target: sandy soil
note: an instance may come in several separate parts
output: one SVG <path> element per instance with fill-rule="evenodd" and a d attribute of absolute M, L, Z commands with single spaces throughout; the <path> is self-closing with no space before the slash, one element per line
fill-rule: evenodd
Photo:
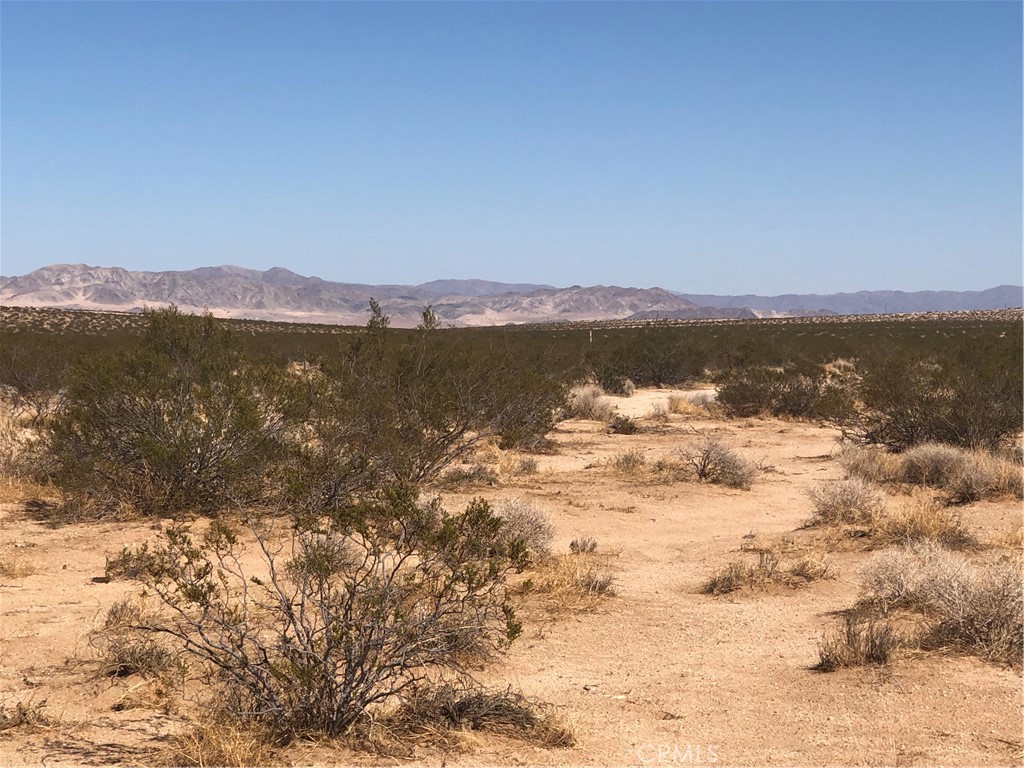
<path fill-rule="evenodd" d="M 578 742 L 574 748 L 548 750 L 486 736 L 475 739 L 476 749 L 462 754 L 423 753 L 412 765 L 1020 765 L 1022 761 L 1020 672 L 965 656 L 922 655 L 901 659 L 888 670 L 856 669 L 823 674 L 812 671 L 820 636 L 857 597 L 857 568 L 870 554 L 852 551 L 831 555 L 840 577 L 801 588 L 710 597 L 698 593 L 698 586 L 713 570 L 744 555 L 738 551 L 745 534 L 793 531 L 810 515 L 809 486 L 841 475 L 834 460 L 837 433 L 829 427 L 773 420 L 722 421 L 674 414 L 666 425 L 645 421 L 646 431 L 634 436 L 609 435 L 599 422 L 565 421 L 553 434 L 559 452 L 538 457 L 539 473 L 445 495 L 453 508 L 475 495 L 495 499 L 514 494 L 532 499 L 549 511 L 556 528 L 555 551 L 565 551 L 573 536 L 590 535 L 613 557 L 617 593 L 591 612 L 554 617 L 533 616 L 505 660 L 486 674 L 490 682 L 509 684 L 550 705 L 573 726 Z M 124 706 L 147 684 L 135 678 L 96 681 L 91 675 L 89 637 L 112 603 L 133 590 L 128 582 L 96 583 L 108 554 L 153 537 L 157 523 L 71 525 L 53 529 L 26 517 L 22 504 L 0 504 L 0 546 L 32 573 L 0 579 L 0 704 L 45 700 L 51 726 L 0 731 L 0 765 L 97 765 L 146 763 L 183 721 L 183 713 Z M 694 483 L 649 483 L 614 472 L 606 462 L 620 452 L 636 448 L 651 457 L 666 456 L 702 432 L 713 432 L 765 469 L 748 492 Z M 1021 518 L 1019 501 L 977 503 L 963 510 L 966 521 L 983 537 L 1012 528 Z M 299 764 L 394 763 L 323 745 L 296 745 L 285 757 Z M 653 389 L 615 402 L 619 411 L 642 419 L 674 392 Z"/>

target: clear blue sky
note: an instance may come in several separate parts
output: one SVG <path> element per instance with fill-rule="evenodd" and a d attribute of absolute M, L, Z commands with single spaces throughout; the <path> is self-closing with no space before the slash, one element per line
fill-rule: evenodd
<path fill-rule="evenodd" d="M 1022 6 L 1020 2 L 490 3 L 69 3 L 0 3 L 2 30 L 2 274 L 13 275 L 59 261 L 160 270 L 230 263 L 261 269 L 279 266 L 340 281 L 417 283 L 442 277 L 568 284 L 611 284 L 716 293 L 832 292 L 865 289 L 978 289 L 1022 280 Z"/>

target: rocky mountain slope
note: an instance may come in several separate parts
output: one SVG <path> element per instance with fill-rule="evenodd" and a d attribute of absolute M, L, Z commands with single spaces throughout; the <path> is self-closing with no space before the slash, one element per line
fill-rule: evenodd
<path fill-rule="evenodd" d="M 682 294 L 658 288 L 643 289 L 601 286 L 557 288 L 548 285 L 499 283 L 481 280 L 438 280 L 418 285 L 370 285 L 332 282 L 278 268 L 261 271 L 232 266 L 207 267 L 186 271 L 147 272 L 81 265 L 50 265 L 20 277 L 0 277 L 0 304 L 11 306 L 45 306 L 101 310 L 132 311 L 174 303 L 188 312 L 208 309 L 217 316 L 363 325 L 370 297 L 377 299 L 396 327 L 415 326 L 423 306 L 430 304 L 445 324 L 467 326 L 537 322 L 673 318 L 745 318 L 799 315 L 884 313 L 989 309 L 1023 306 L 1021 286 L 1001 286 L 985 291 L 933 292 L 868 291 L 833 295 L 733 296 Z"/>
<path fill-rule="evenodd" d="M 618 319 L 645 310 L 668 312 L 693 309 L 697 306 L 663 289 L 640 289 L 598 286 L 562 288 L 530 284 L 508 284 L 477 280 L 440 280 L 420 285 L 369 285 L 329 282 L 315 277 L 305 277 L 281 268 L 260 271 L 228 266 L 172 272 L 140 272 L 83 265 L 52 265 L 20 277 L 0 278 L 0 304 L 128 311 L 174 303 L 188 312 L 207 309 L 219 316 L 355 324 L 365 323 L 369 298 L 376 297 L 397 328 L 416 325 L 423 307 L 429 303 L 444 322 L 454 325 L 486 325 L 540 321 Z"/>

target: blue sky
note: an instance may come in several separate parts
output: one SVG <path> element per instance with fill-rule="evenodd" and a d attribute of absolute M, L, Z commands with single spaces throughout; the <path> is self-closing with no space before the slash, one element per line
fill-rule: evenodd
<path fill-rule="evenodd" d="M 973 2 L 380 3 L 0 3 L 1 272 L 8 276 L 60 261 L 160 270 L 230 263 L 261 269 L 279 266 L 340 281 L 416 283 L 445 277 L 572 285 L 612 284 L 715 293 L 833 292 L 866 289 L 978 289 L 1022 280 L 1022 4 Z"/>

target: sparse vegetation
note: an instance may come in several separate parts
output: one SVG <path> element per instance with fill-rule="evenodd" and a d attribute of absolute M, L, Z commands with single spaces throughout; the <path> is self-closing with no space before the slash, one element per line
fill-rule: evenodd
<path fill-rule="evenodd" d="M 764 589 L 774 585 L 797 587 L 813 581 L 835 578 L 835 572 L 826 560 L 807 557 L 791 560 L 782 558 L 775 551 L 766 550 L 758 552 L 758 562 L 754 564 L 731 562 L 708 578 L 701 587 L 701 593 L 715 595 L 727 594 L 744 588 L 757 589 Z"/>
<path fill-rule="evenodd" d="M 865 601 L 884 614 L 899 609 L 916 611 L 927 619 L 919 641 L 924 648 L 958 650 L 994 660 L 1018 664 L 1022 662 L 1024 635 L 1024 586 L 1019 553 L 1010 560 L 972 561 L 944 549 L 932 542 L 921 542 L 908 547 L 879 553 L 861 571 L 862 594 Z"/>
<path fill-rule="evenodd" d="M 636 449 L 632 449 L 617 454 L 612 460 L 612 466 L 619 472 L 626 474 L 633 474 L 643 469 L 646 465 L 646 458 L 642 451 Z"/>

